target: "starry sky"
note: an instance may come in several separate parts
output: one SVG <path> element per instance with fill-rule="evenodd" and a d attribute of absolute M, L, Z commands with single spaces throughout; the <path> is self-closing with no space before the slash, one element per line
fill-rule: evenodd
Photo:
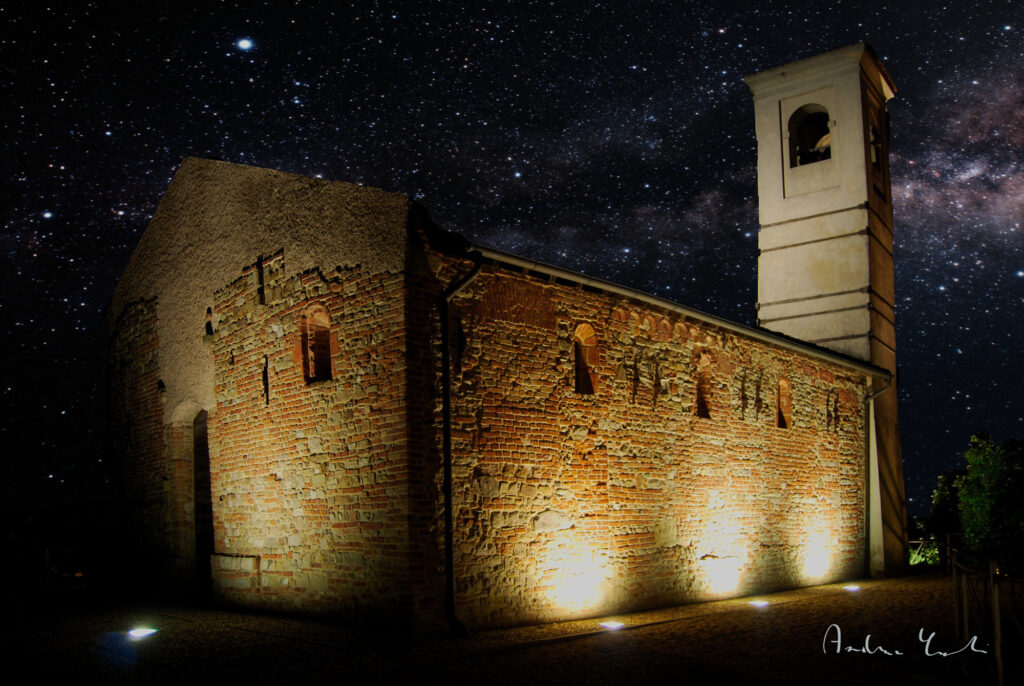
<path fill-rule="evenodd" d="M 201 9 L 167 0 L 148 2 L 13 3 L 0 8 L 3 148 L 2 259 L 0 270 L 0 324 L 3 330 L 0 436 L 9 470 L 3 485 L 5 509 L 112 494 L 112 480 L 103 452 L 104 311 L 117 280 L 181 159 L 194 155 L 376 186 L 415 197 L 439 224 L 476 242 L 647 291 L 744 324 L 754 324 L 757 217 L 753 106 L 742 76 L 864 40 L 876 49 L 899 88 L 891 113 L 901 431 L 910 511 L 926 510 L 936 474 L 957 464 L 972 433 L 1024 437 L 1023 366 L 1018 355 L 1024 324 L 1024 7 L 1019 0 L 852 2 L 508 2 L 208 2 Z"/>

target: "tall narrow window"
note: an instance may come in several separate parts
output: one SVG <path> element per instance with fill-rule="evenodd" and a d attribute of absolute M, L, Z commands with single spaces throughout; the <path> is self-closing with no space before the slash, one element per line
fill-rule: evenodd
<path fill-rule="evenodd" d="M 256 265 L 257 269 L 257 303 L 261 305 L 266 305 L 266 291 L 264 267 L 264 257 L 261 255 L 258 260 Z"/>
<path fill-rule="evenodd" d="M 195 544 L 196 579 L 200 592 L 204 593 L 210 591 L 211 571 L 210 558 L 214 551 L 214 539 L 210 461 L 208 439 L 208 413 L 202 409 L 193 420 L 193 447 L 194 505 L 193 520 Z"/>
<path fill-rule="evenodd" d="M 711 356 L 706 353 L 700 353 L 697 359 L 695 376 L 696 386 L 694 413 L 698 417 L 711 419 L 711 391 L 713 375 L 713 364 Z"/>
<path fill-rule="evenodd" d="M 780 378 L 777 385 L 776 404 L 776 425 L 780 428 L 791 428 L 792 424 L 792 396 L 790 383 L 784 378 Z"/>
<path fill-rule="evenodd" d="M 324 307 L 318 305 L 311 307 L 303 318 L 302 334 L 303 360 L 304 373 L 307 383 L 333 379 L 331 364 L 331 339 L 329 315 Z"/>
<path fill-rule="evenodd" d="M 597 389 L 597 377 L 595 371 L 599 353 L 596 334 L 590 324 L 580 324 L 576 329 L 573 339 L 574 371 L 574 389 L 577 394 L 595 394 Z"/>
<path fill-rule="evenodd" d="M 263 390 L 265 405 L 269 405 L 270 396 L 269 379 L 269 358 L 265 355 L 263 359 L 262 376 Z"/>

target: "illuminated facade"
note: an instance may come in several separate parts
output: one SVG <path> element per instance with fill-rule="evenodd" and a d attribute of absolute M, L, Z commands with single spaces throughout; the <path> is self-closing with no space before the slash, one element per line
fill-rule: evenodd
<path fill-rule="evenodd" d="M 119 285 L 110 310 L 111 439 L 125 472 L 126 500 L 137 516 L 139 563 L 163 583 L 203 587 L 240 604 L 432 623 L 447 615 L 473 627 L 562 619 L 860 577 L 869 559 L 872 450 L 870 398 L 892 381 L 882 366 L 759 329 L 744 327 L 644 294 L 468 243 L 433 226 L 422 209 L 400 194 L 212 161 L 187 159 L 178 172 Z"/>

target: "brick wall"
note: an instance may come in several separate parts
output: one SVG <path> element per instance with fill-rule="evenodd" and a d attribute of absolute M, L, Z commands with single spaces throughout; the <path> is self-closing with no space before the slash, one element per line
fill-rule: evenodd
<path fill-rule="evenodd" d="M 846 369 L 730 333 L 699 321 L 606 293 L 542 280 L 496 267 L 487 267 L 455 302 L 459 333 L 453 334 L 456 593 L 459 617 L 469 625 L 484 626 L 551 620 L 755 592 L 858 576 L 862 573 L 864 544 L 864 378 Z M 595 393 L 576 392 L 573 336 L 582 323 L 593 328 L 597 344 L 585 353 Z M 790 427 L 777 427 L 777 385 L 782 377 L 791 389 Z M 470 270 L 468 262 L 450 260 L 437 271 L 445 283 Z M 707 411 L 697 412 L 697 384 L 703 384 Z"/>
<path fill-rule="evenodd" d="M 457 614 L 469 625 L 479 627 L 568 618 L 755 592 L 858 576 L 864 559 L 864 378 L 843 367 L 748 338 L 650 304 L 488 265 L 453 303 L 452 329 L 455 574 Z M 472 264 L 428 249 L 409 249 L 404 272 L 353 266 L 286 273 L 283 253 L 261 259 L 214 295 L 213 334 L 204 337 L 213 360 L 216 404 L 208 419 L 214 549 L 211 571 L 216 594 L 246 605 L 436 623 L 443 594 L 444 525 L 441 468 L 439 298 L 444 287 L 468 272 Z M 124 458 L 128 499 L 139 509 L 143 546 L 181 578 L 194 569 L 192 422 L 200 408 L 187 406 L 164 426 L 155 300 L 130 303 L 116 326 L 111 348 L 112 440 Z M 311 324 L 326 315 L 330 330 L 328 368 L 310 362 Z M 780 393 L 786 426 L 778 427 Z M 424 238 L 413 217 L 413 237 Z"/>
<path fill-rule="evenodd" d="M 325 276 L 318 269 L 286 277 L 283 254 L 258 263 L 216 295 L 214 346 L 217 409 L 210 417 L 209 430 L 215 545 L 213 585 L 222 596 L 252 605 L 357 614 L 365 611 L 379 617 L 408 612 L 410 607 L 405 389 L 404 283 L 402 274 L 368 273 L 356 265 Z M 303 320 L 315 308 L 325 308 L 330 320 L 331 379 L 309 381 L 304 358 Z"/>

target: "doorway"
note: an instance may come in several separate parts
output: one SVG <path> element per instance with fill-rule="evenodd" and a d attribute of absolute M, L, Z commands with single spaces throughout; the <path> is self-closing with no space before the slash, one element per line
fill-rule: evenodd
<path fill-rule="evenodd" d="M 193 422 L 194 508 L 196 579 L 196 587 L 200 595 L 208 595 L 211 588 L 211 565 L 210 560 L 214 550 L 211 479 L 207 423 L 208 412 L 202 409 L 196 416 Z"/>

